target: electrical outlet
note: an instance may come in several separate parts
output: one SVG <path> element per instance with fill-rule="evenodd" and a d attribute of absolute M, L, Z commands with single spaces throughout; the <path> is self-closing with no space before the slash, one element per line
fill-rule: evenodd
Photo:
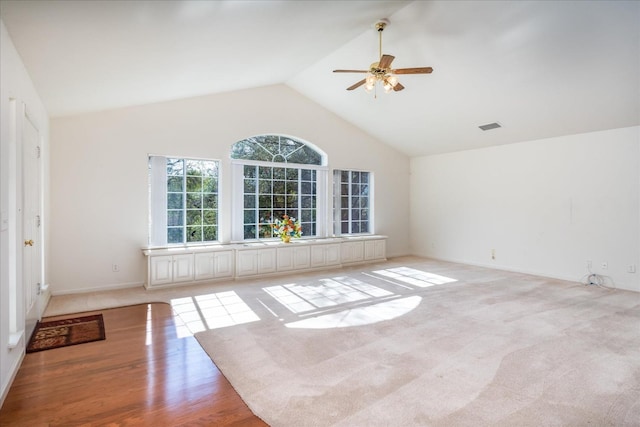
<path fill-rule="evenodd" d="M 591 260 L 587 260 L 586 263 L 586 265 L 587 269 L 591 269 L 592 267 L 592 262 Z"/>
<path fill-rule="evenodd" d="M 491 252 L 491 259 L 494 260 L 496 259 L 496 253 L 495 249 L 492 249 Z"/>
<path fill-rule="evenodd" d="M 636 265 L 634 264 L 632 264 L 628 266 L 627 271 L 629 273 L 636 273 Z"/>
<path fill-rule="evenodd" d="M 605 270 L 608 269 L 608 264 L 605 260 L 605 262 L 602 262 L 601 265 L 601 269 Z"/>
<path fill-rule="evenodd" d="M 112 272 L 119 272 L 120 270 L 120 269 L 118 264 L 112 264 Z"/>

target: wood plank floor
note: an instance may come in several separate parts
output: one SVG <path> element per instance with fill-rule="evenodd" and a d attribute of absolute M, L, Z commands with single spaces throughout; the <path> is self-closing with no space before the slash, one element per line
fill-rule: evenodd
<path fill-rule="evenodd" d="M 179 338 L 176 333 L 176 321 L 168 304 L 145 304 L 101 311 L 105 321 L 106 340 L 29 354 L 25 358 L 0 412 L 0 425 L 5 426 L 237 426 L 267 426 L 253 414 L 193 337 Z M 44 319 L 76 317 L 69 315 Z"/>

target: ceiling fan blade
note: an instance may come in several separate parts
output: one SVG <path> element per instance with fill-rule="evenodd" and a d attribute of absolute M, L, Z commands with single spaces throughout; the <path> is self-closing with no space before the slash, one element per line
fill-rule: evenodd
<path fill-rule="evenodd" d="M 359 87 L 365 83 L 366 81 L 366 79 L 362 79 L 362 80 L 358 82 L 347 88 L 347 90 L 353 90 Z"/>
<path fill-rule="evenodd" d="M 433 70 L 432 67 L 418 67 L 416 68 L 407 68 L 391 70 L 390 72 L 393 74 L 427 74 L 432 73 Z"/>
<path fill-rule="evenodd" d="M 393 88 L 394 91 L 400 91 L 404 89 L 405 88 L 402 84 L 398 82 Z"/>
<path fill-rule="evenodd" d="M 384 69 L 388 68 L 391 64 L 395 57 L 391 55 L 383 54 L 379 62 L 379 67 L 380 69 Z"/>
<path fill-rule="evenodd" d="M 334 73 L 367 73 L 370 71 L 366 70 L 343 70 L 339 69 L 337 70 L 333 70 Z"/>

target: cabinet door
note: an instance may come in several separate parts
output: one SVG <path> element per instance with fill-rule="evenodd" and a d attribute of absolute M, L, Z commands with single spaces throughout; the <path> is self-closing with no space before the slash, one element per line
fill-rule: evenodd
<path fill-rule="evenodd" d="M 365 242 L 364 253 L 364 260 L 384 259 L 386 256 L 385 244 L 385 240 L 373 240 Z"/>
<path fill-rule="evenodd" d="M 356 262 L 364 260 L 364 247 L 363 242 L 346 242 L 342 243 L 342 249 L 341 254 L 343 263 L 349 263 Z"/>
<path fill-rule="evenodd" d="M 227 277 L 233 277 L 233 251 L 224 251 L 222 252 L 214 252 L 214 267 L 215 269 L 214 274 L 216 278 Z"/>
<path fill-rule="evenodd" d="M 237 250 L 236 269 L 236 274 L 238 277 L 256 275 L 258 274 L 258 250 Z"/>
<path fill-rule="evenodd" d="M 194 277 L 193 268 L 193 261 L 194 259 L 193 254 L 186 254 L 182 255 L 173 255 L 173 282 L 182 282 L 193 281 Z"/>
<path fill-rule="evenodd" d="M 325 245 L 317 245 L 319 246 L 313 245 L 315 246 L 311 246 L 310 263 L 311 267 L 323 267 L 326 263 L 326 250 Z"/>
<path fill-rule="evenodd" d="M 311 264 L 310 259 L 310 246 L 299 246 L 294 248 L 293 256 L 294 266 L 295 269 L 305 269 L 310 268 Z"/>
<path fill-rule="evenodd" d="M 277 269 L 277 252 L 275 248 L 270 248 L 268 249 L 263 249 L 258 251 L 258 274 L 275 272 Z"/>
<path fill-rule="evenodd" d="M 379 241 L 375 241 L 375 251 L 374 255 L 375 259 L 385 259 L 386 257 L 386 241 L 384 240 L 377 240 Z"/>
<path fill-rule="evenodd" d="M 293 270 L 294 266 L 294 260 L 295 248 L 289 246 L 277 248 L 277 271 L 286 271 Z"/>
<path fill-rule="evenodd" d="M 195 280 L 200 280 L 213 279 L 215 276 L 215 266 L 214 253 L 210 252 L 206 253 L 198 253 L 194 255 L 194 272 Z"/>
<path fill-rule="evenodd" d="M 341 260 L 341 244 L 329 244 L 324 246 L 325 258 L 325 262 L 327 266 L 336 265 L 340 264 Z"/>
<path fill-rule="evenodd" d="M 169 284 L 173 279 L 173 256 L 149 256 L 149 263 L 150 272 L 149 277 L 149 286 Z"/>

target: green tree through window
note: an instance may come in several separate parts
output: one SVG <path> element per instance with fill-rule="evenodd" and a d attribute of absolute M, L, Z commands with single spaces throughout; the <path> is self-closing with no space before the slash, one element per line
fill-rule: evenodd
<path fill-rule="evenodd" d="M 219 241 L 218 207 L 218 188 L 219 162 L 215 160 L 182 158 L 157 155 L 149 155 L 149 246 L 160 246 Z"/>

